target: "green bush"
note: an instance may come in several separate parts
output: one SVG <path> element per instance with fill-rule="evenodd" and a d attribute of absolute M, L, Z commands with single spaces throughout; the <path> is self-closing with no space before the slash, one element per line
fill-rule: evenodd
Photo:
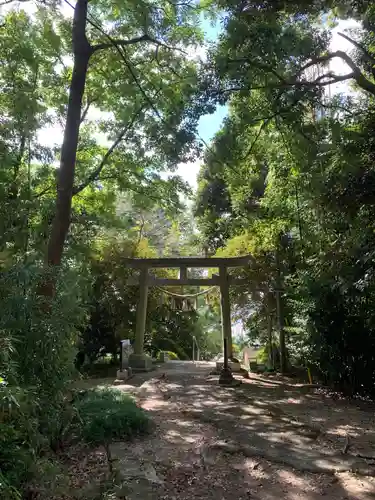
<path fill-rule="evenodd" d="M 10 424 L 0 423 L 0 455 L 1 473 L 3 477 L 3 483 L 0 484 L 0 490 L 7 485 L 7 489 L 14 486 L 14 492 L 28 477 L 28 472 L 33 462 L 34 457 L 33 452 L 28 443 L 25 443 L 25 439 L 26 435 Z"/>
<path fill-rule="evenodd" d="M 257 354 L 257 361 L 259 364 L 268 365 L 269 361 L 269 356 L 270 348 L 268 344 L 259 349 L 259 350 Z M 272 356 L 275 362 L 275 369 L 278 365 L 279 367 L 280 360 L 279 349 L 276 343 L 272 344 Z"/>
<path fill-rule="evenodd" d="M 101 444 L 117 439 L 127 439 L 135 435 L 147 432 L 149 428 L 149 419 L 145 411 L 138 407 L 133 399 L 128 395 L 119 390 L 107 388 L 102 389 L 96 389 L 88 391 L 78 402 L 76 406 L 79 419 L 78 431 L 83 439 L 88 443 Z"/>
<path fill-rule="evenodd" d="M 178 355 L 174 352 L 170 351 L 159 351 L 158 356 L 158 360 L 161 360 L 163 355 L 163 354 L 168 356 L 169 360 L 179 360 L 179 359 Z"/>
<path fill-rule="evenodd" d="M 0 498 L 4 499 L 5 500 L 21 500 L 22 496 L 20 492 L 14 487 L 9 484 L 8 480 L 3 474 L 1 470 L 0 471 Z"/>
<path fill-rule="evenodd" d="M 73 273 L 61 269 L 61 275 L 56 277 L 56 295 L 52 298 L 44 297 L 39 292 L 40 283 L 52 278 L 45 269 L 32 264 L 24 265 L 19 264 L 3 271 L 0 275 L 0 308 L 2 312 L 0 316 L 0 461 L 1 473 L 0 498 L 14 498 L 22 493 L 28 482 L 32 481 L 34 473 L 34 465 L 41 455 L 57 450 L 61 445 L 66 425 L 65 412 L 68 384 L 75 375 L 74 362 L 79 326 L 85 322 L 84 305 L 80 293 L 80 287 Z"/>
<path fill-rule="evenodd" d="M 17 494 L 21 495 L 20 489 L 23 484 L 31 478 L 31 468 L 35 460 L 38 451 L 45 446 L 46 440 L 40 433 L 38 428 L 39 422 L 37 418 L 38 409 L 33 391 L 26 391 L 19 388 L 9 387 L 5 384 L 0 385 L 0 480 L 0 498 L 15 498 Z"/>
<path fill-rule="evenodd" d="M 268 351 L 267 346 L 264 346 L 259 349 L 259 350 L 256 357 L 257 362 L 261 363 L 262 364 L 266 364 L 268 360 Z"/>

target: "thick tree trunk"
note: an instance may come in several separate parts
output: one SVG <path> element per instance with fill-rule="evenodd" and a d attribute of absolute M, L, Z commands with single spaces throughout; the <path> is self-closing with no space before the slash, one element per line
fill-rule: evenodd
<path fill-rule="evenodd" d="M 58 180 L 55 217 L 53 221 L 48 245 L 46 262 L 50 266 L 58 266 L 61 262 L 65 240 L 69 230 L 71 215 L 71 209 L 77 149 L 78 145 L 82 103 L 84 93 L 89 60 L 93 50 L 86 37 L 86 29 L 88 0 L 78 0 L 76 4 L 73 23 L 73 45 L 74 63 L 69 95 L 67 114 L 62 147 Z"/>

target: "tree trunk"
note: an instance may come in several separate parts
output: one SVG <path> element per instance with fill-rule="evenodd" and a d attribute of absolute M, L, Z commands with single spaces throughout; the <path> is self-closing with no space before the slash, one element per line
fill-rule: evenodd
<path fill-rule="evenodd" d="M 276 254 L 276 284 L 277 288 L 276 295 L 276 304 L 278 323 L 279 334 L 280 354 L 280 370 L 282 374 L 286 373 L 287 365 L 287 354 L 285 340 L 284 320 L 282 302 L 282 297 L 281 299 L 282 291 L 282 280 L 280 258 L 279 252 L 277 249 Z"/>
<path fill-rule="evenodd" d="M 59 266 L 61 262 L 65 240 L 69 230 L 71 215 L 71 209 L 77 149 L 78 145 L 82 103 L 84 93 L 89 60 L 92 53 L 92 49 L 86 37 L 86 29 L 88 0 L 78 0 L 75 8 L 72 31 L 74 60 L 72 78 L 70 87 L 67 114 L 61 153 L 56 202 L 56 209 L 48 244 L 46 261 L 49 266 Z"/>
<path fill-rule="evenodd" d="M 269 368 L 274 369 L 275 369 L 274 354 L 273 344 L 272 331 L 272 325 L 271 304 L 271 294 L 268 294 L 267 307 L 267 337 L 269 353 L 268 356 Z"/>
<path fill-rule="evenodd" d="M 282 374 L 286 373 L 287 357 L 285 341 L 285 336 L 283 316 L 281 301 L 281 292 L 277 291 L 276 294 L 277 311 L 278 319 L 279 338 L 280 350 L 280 371 Z"/>

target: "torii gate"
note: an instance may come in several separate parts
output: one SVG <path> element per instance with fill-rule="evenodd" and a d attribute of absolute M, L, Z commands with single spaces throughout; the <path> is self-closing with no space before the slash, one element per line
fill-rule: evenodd
<path fill-rule="evenodd" d="M 129 357 L 129 366 L 136 371 L 148 371 L 152 369 L 152 362 L 151 357 L 144 353 L 144 338 L 146 321 L 148 289 L 149 286 L 179 286 L 184 285 L 207 286 L 220 286 L 221 317 L 224 351 L 224 368 L 219 380 L 224 383 L 234 379 L 228 367 L 228 358 L 232 358 L 232 340 L 230 306 L 229 289 L 230 285 L 245 285 L 249 283 L 248 279 L 232 277 L 228 273 L 228 268 L 247 266 L 252 259 L 251 255 L 231 258 L 182 257 L 174 258 L 139 258 L 125 259 L 126 267 L 140 270 L 139 281 L 131 278 L 127 281 L 128 285 L 139 284 L 140 293 L 136 317 L 136 327 L 134 347 L 134 352 Z M 190 278 L 187 270 L 191 268 L 218 268 L 220 273 L 209 278 Z M 179 278 L 160 278 L 150 274 L 150 270 L 156 268 L 179 268 Z"/>

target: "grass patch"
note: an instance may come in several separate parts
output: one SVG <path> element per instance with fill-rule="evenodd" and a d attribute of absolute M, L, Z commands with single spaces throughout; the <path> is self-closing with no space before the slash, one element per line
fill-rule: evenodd
<path fill-rule="evenodd" d="M 86 442 L 94 444 L 102 444 L 107 443 L 113 440 L 124 439 L 129 439 L 134 436 L 148 431 L 150 422 L 149 418 L 144 410 L 138 407 L 133 399 L 128 395 L 119 390 L 111 388 L 97 388 L 86 392 L 76 404 L 79 420 L 79 434 Z"/>

